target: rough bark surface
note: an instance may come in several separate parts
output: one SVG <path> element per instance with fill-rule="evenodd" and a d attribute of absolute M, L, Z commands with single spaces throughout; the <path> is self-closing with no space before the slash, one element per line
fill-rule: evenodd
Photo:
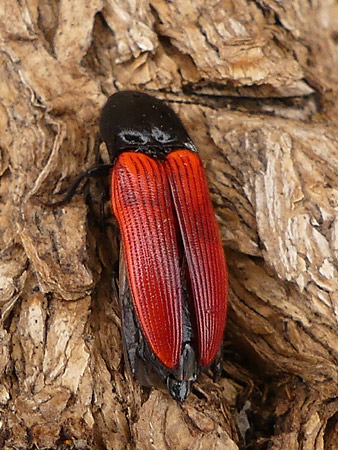
<path fill-rule="evenodd" d="M 336 450 L 338 431 L 338 318 L 337 277 L 338 230 L 338 131 L 337 96 L 338 68 L 338 0 L 237 0 L 91 0 L 1 0 L 0 5 L 0 303 L 0 447 L 7 449 L 53 448 L 96 449 L 268 449 Z M 230 276 L 230 306 L 222 376 L 216 384 L 209 373 L 203 374 L 185 405 L 180 405 L 160 391 L 140 388 L 124 370 L 121 346 L 119 309 L 111 287 L 111 269 L 118 256 L 117 229 L 110 214 L 103 233 L 98 218 L 100 192 L 106 187 L 94 182 L 64 207 L 48 209 L 35 199 L 56 200 L 78 174 L 95 163 L 99 112 L 108 95 L 125 88 L 140 89 L 171 101 L 196 143 L 206 167 L 228 261 Z"/>

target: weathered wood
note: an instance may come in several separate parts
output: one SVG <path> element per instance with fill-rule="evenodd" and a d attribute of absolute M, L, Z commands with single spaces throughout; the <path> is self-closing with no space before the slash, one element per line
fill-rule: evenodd
<path fill-rule="evenodd" d="M 0 448 L 37 448 L 238 449 L 240 445 L 252 449 L 324 450 L 336 448 L 338 420 L 337 385 L 338 380 L 337 275 L 338 232 L 337 211 L 338 198 L 337 29 L 338 6 L 334 0 L 278 2 L 274 0 L 249 1 L 163 0 L 28 1 L 2 0 L 0 6 L 0 342 Z M 55 199 L 81 171 L 95 163 L 99 111 L 109 94 L 125 88 L 145 90 L 167 100 L 180 115 L 195 142 L 206 166 L 230 270 L 230 306 L 222 378 L 215 384 L 209 374 L 203 375 L 185 405 L 180 405 L 160 391 L 144 389 L 132 381 L 124 369 L 121 346 L 119 309 L 111 286 L 111 269 L 118 256 L 116 227 L 111 216 L 103 233 L 96 216 L 102 186 L 93 183 L 64 207 L 48 209 L 35 199 Z"/>

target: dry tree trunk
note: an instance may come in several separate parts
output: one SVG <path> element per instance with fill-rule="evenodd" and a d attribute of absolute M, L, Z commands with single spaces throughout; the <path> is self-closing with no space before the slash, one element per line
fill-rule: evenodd
<path fill-rule="evenodd" d="M 338 344 L 337 253 L 338 249 L 337 194 L 338 153 L 337 84 L 338 0 L 254 0 L 172 0 L 91 0 L 0 0 L 1 87 L 0 132 L 0 303 L 1 307 L 0 394 L 0 448 L 13 449 L 39 448 L 146 449 L 273 449 L 332 450 L 337 448 L 338 428 L 337 380 Z M 223 377 L 215 384 L 208 373 L 203 375 L 185 405 L 180 405 L 160 391 L 143 389 L 125 373 L 121 354 L 120 315 L 111 287 L 111 268 L 117 257 L 116 227 L 110 216 L 103 233 L 97 223 L 98 197 L 105 185 L 91 184 L 69 204 L 59 209 L 46 209 L 35 198 L 54 200 L 79 173 L 95 163 L 99 111 L 109 94 L 125 88 L 142 89 L 169 100 L 186 125 L 204 160 L 228 258 L 230 277 L 230 311 L 226 337 Z"/>

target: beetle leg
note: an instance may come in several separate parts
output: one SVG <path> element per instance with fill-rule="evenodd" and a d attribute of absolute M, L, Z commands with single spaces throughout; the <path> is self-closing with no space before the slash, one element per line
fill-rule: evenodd
<path fill-rule="evenodd" d="M 106 176 L 108 176 L 110 170 L 112 166 L 111 164 L 103 164 L 92 167 L 86 171 L 80 174 L 78 177 L 68 189 L 65 194 L 62 200 L 55 202 L 43 202 L 38 199 L 39 203 L 40 203 L 47 207 L 59 207 L 64 205 L 68 203 L 73 197 L 75 195 L 79 185 L 85 179 L 94 177 L 95 178 Z"/>
<path fill-rule="evenodd" d="M 109 195 L 107 191 L 100 193 L 100 200 L 99 204 L 100 214 L 100 227 L 101 231 L 104 231 L 105 229 L 105 212 L 104 210 L 105 206 L 105 202 L 109 199 Z"/>
<path fill-rule="evenodd" d="M 112 275 L 112 287 L 114 294 L 114 296 L 117 300 L 119 297 L 119 291 L 118 278 L 117 273 L 113 268 Z"/>
<path fill-rule="evenodd" d="M 122 319 L 122 332 L 123 348 L 126 364 L 133 378 L 136 378 L 136 367 L 137 349 L 139 345 L 139 332 L 136 325 L 135 318 L 130 291 L 127 278 L 125 261 L 123 253 L 123 247 L 121 242 L 119 265 L 119 289 L 118 287 L 119 294 L 118 298 L 120 303 Z"/>

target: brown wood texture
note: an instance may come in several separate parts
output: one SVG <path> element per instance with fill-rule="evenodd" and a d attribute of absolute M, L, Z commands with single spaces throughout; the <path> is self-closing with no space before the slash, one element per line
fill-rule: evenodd
<path fill-rule="evenodd" d="M 337 87 L 338 77 L 338 0 L 218 0 L 91 0 L 1 0 L 0 5 L 0 366 L 0 449 L 214 449 L 333 450 L 338 448 L 338 328 L 337 267 L 338 235 L 337 205 L 338 143 Z M 203 374 L 184 406 L 177 403 L 165 392 L 140 388 L 125 371 L 122 357 L 119 308 L 111 286 L 112 267 L 118 256 L 117 229 L 110 213 L 102 232 L 98 216 L 100 193 L 108 186 L 98 181 L 87 186 L 67 206 L 49 209 L 36 200 L 55 201 L 78 174 L 95 163 L 99 112 L 108 95 L 125 88 L 140 89 L 171 101 L 196 143 L 206 167 L 230 270 L 230 310 L 226 336 L 222 378 L 214 383 L 210 373 Z"/>

